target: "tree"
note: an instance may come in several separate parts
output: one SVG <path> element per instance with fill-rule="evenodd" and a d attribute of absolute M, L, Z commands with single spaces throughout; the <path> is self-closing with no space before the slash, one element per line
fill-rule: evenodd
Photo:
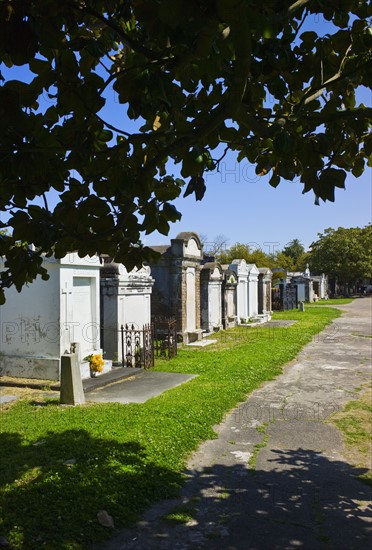
<path fill-rule="evenodd" d="M 218 261 L 223 264 L 229 264 L 235 259 L 244 259 L 247 263 L 251 264 L 253 263 L 257 265 L 257 267 L 272 267 L 272 261 L 270 257 L 260 249 L 251 250 L 248 244 L 236 243 L 234 245 L 217 255 Z"/>
<path fill-rule="evenodd" d="M 211 242 L 206 235 L 202 234 L 200 238 L 203 245 L 204 254 L 216 257 L 224 253 L 227 249 L 227 245 L 229 240 L 226 236 L 222 234 L 217 234 Z"/>
<path fill-rule="evenodd" d="M 287 256 L 291 258 L 295 261 L 296 261 L 303 255 L 305 251 L 304 247 L 301 242 L 297 239 L 293 239 L 293 240 L 289 242 L 282 252 Z"/>
<path fill-rule="evenodd" d="M 372 224 L 362 228 L 346 228 L 340 227 L 336 230 L 331 228 L 326 229 L 323 233 L 318 234 L 319 239 L 311 244 L 310 259 L 310 266 L 312 271 L 318 273 L 324 272 L 332 278 L 345 285 L 361 282 L 372 277 Z"/>
<path fill-rule="evenodd" d="M 275 187 L 284 179 L 300 178 L 306 192 L 313 190 L 317 200 L 334 200 L 334 187 L 343 187 L 347 171 L 359 177 L 372 150 L 372 137 L 367 132 L 372 109 L 356 104 L 355 91 L 359 85 L 371 87 L 371 32 L 366 18 L 372 13 L 368 3 L 357 0 L 294 0 L 290 1 L 274 0 L 201 0 L 195 3 L 184 0 L 4 0 L 0 5 L 0 211 L 7 213 L 0 227 L 10 227 L 13 235 L 0 239 L 0 253 L 6 257 L 6 268 L 1 275 L 1 288 L 13 284 L 18 288 L 41 272 L 41 254 L 62 256 L 75 249 L 82 255 L 105 252 L 130 267 L 149 257 L 152 251 L 141 244 L 141 232 L 169 232 L 169 224 L 181 217 L 172 203 L 186 185 L 185 195 L 193 193 L 198 201 L 205 192 L 204 172 L 216 169 L 228 149 L 236 151 L 239 161 L 245 159 L 254 164 L 258 175 L 270 174 L 270 185 Z M 307 21 L 322 17 L 333 23 L 325 36 L 302 30 Z M 115 122 L 107 119 L 107 105 L 114 92 L 116 104 Z M 182 179 L 172 175 L 168 161 L 180 166 Z M 34 251 L 20 243 L 33 242 Z M 59 197 L 54 207 L 49 195 Z"/>

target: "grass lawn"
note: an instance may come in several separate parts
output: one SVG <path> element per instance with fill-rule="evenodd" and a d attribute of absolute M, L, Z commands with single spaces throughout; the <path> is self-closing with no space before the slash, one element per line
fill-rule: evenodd
<path fill-rule="evenodd" d="M 349 461 L 356 466 L 367 470 L 359 476 L 361 480 L 372 486 L 372 460 L 371 456 L 372 446 L 372 385 L 370 384 L 368 388 L 360 388 L 361 392 L 358 400 L 354 400 L 347 403 L 343 410 L 338 413 L 331 418 L 331 422 L 335 424 L 342 434 L 345 446 L 345 453 Z"/>
<path fill-rule="evenodd" d="M 334 298 L 332 299 L 324 300 L 320 300 L 314 303 L 309 303 L 305 304 L 305 307 L 312 307 L 320 305 L 330 306 L 335 305 L 343 305 L 351 303 L 353 300 L 353 298 Z"/>
<path fill-rule="evenodd" d="M 56 400 L 34 402 L 26 398 L 0 410 L 0 535 L 5 536 L 14 549 L 82 549 L 113 535 L 114 531 L 99 524 L 96 513 L 104 509 L 113 517 L 116 529 L 130 524 L 153 502 L 176 494 L 183 481 L 182 471 L 188 456 L 203 440 L 215 437 L 212 426 L 220 422 L 225 414 L 257 387 L 281 373 L 283 365 L 294 358 L 303 346 L 307 343 L 333 319 L 341 314 L 337 309 L 323 307 L 275 314 L 274 319 L 293 319 L 298 322 L 287 328 L 254 327 L 239 327 L 212 335 L 218 343 L 204 348 L 183 348 L 173 361 L 158 360 L 154 370 L 199 374 L 197 378 L 143 404 L 96 404 L 74 407 L 60 406 Z"/>

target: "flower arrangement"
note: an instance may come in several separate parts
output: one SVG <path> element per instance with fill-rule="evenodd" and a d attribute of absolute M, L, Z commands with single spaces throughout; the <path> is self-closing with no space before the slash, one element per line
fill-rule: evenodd
<path fill-rule="evenodd" d="M 90 354 L 83 359 L 87 361 L 88 360 L 91 373 L 91 374 L 95 375 L 97 372 L 101 372 L 103 371 L 104 361 L 101 354 Z"/>

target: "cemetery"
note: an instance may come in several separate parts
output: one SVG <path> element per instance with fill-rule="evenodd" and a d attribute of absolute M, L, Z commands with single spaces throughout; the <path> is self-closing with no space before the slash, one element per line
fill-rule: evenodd
<path fill-rule="evenodd" d="M 239 325 L 251 326 L 270 320 L 272 311 L 297 308 L 301 302 L 311 302 L 328 297 L 327 276 L 311 276 L 308 266 L 304 273 L 287 273 L 286 279 L 272 288 L 272 271 L 238 258 L 227 264 L 222 265 L 209 256 L 205 256 L 199 236 L 193 232 L 181 232 L 166 245 L 152 247 L 160 254 L 157 261 L 128 272 L 125 266 L 105 256 L 80 258 L 75 252 L 61 259 L 43 258 L 50 277 L 46 282 L 39 279 L 20 293 L 10 289 L 6 303 L 0 307 L 0 318 L 2 330 L 0 349 L 0 374 L 19 377 L 56 380 L 60 379 L 61 355 L 76 353 L 82 379 L 108 372 L 115 366 L 153 368 L 155 355 L 174 357 L 177 352 L 177 342 L 185 345 L 200 341 L 209 334 Z M 95 358 L 102 360 L 103 369 L 92 369 Z"/>

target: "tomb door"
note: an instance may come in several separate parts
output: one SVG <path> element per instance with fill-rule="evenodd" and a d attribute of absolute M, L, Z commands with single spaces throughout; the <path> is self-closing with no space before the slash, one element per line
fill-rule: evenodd
<path fill-rule="evenodd" d="M 73 341 L 80 343 L 81 357 L 83 358 L 99 345 L 98 337 L 99 333 L 99 328 L 93 317 L 93 279 L 88 277 L 73 277 L 72 307 L 73 333 Z"/>

